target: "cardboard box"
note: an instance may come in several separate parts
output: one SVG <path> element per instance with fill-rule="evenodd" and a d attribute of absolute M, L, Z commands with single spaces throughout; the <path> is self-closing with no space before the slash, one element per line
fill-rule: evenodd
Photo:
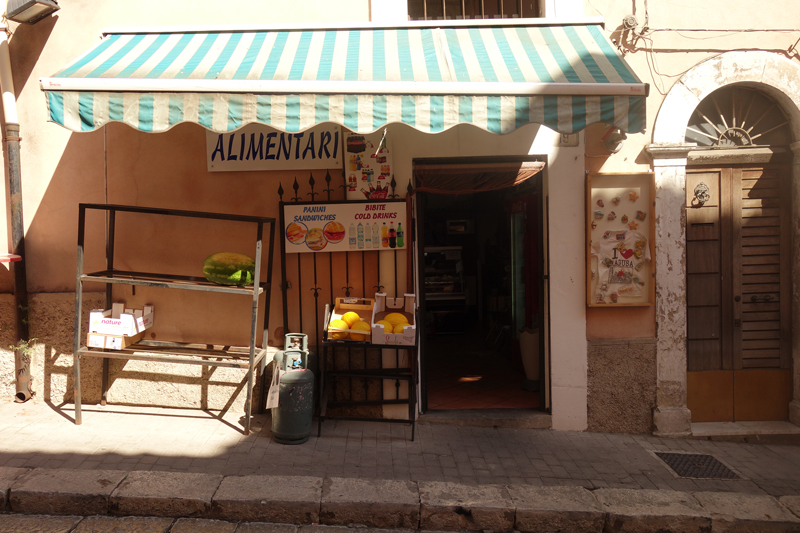
<path fill-rule="evenodd" d="M 373 314 L 374 300 L 367 298 L 356 298 L 336 298 L 334 308 L 330 310 L 330 304 L 326 304 L 325 311 L 325 315 L 324 338 L 325 342 L 342 343 L 369 344 L 371 339 L 371 331 L 344 329 L 337 329 L 329 327 L 331 321 L 337 319 L 341 319 L 344 314 L 348 312 L 353 312 L 357 313 L 362 321 L 369 323 Z M 348 336 L 352 333 L 365 336 L 364 340 L 353 340 Z M 348 337 L 341 339 L 337 339 L 333 337 L 333 332 L 340 333 L 347 333 Z"/>
<path fill-rule="evenodd" d="M 373 313 L 371 321 L 372 333 L 372 344 L 416 346 L 415 299 L 415 294 L 404 294 L 404 298 L 387 298 L 385 293 L 376 293 Z M 386 333 L 383 326 L 376 323 L 391 313 L 399 313 L 404 315 L 410 325 L 404 328 L 402 333 Z"/>
<path fill-rule="evenodd" d="M 89 322 L 89 332 L 110 335 L 132 337 L 140 333 L 149 328 L 153 325 L 154 317 L 153 306 L 145 305 L 142 310 L 125 309 L 123 303 L 114 303 L 111 310 L 106 310 L 98 309 L 90 311 Z"/>
<path fill-rule="evenodd" d="M 134 336 L 128 336 L 112 335 L 96 333 L 88 333 L 87 338 L 87 346 L 91 348 L 105 349 L 120 350 L 129 346 L 137 342 L 143 338 L 145 332 L 141 332 Z"/>

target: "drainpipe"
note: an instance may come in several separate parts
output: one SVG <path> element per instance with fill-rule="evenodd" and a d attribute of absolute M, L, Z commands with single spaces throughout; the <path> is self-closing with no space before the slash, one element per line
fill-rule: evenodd
<path fill-rule="evenodd" d="M 8 44 L 9 30 L 4 20 L 0 30 L 0 89 L 2 89 L 2 102 L 5 120 L 4 133 L 9 170 L 9 183 L 12 253 L 23 258 L 14 264 L 14 283 L 16 330 L 20 348 L 15 351 L 16 394 L 15 401 L 24 402 L 31 398 L 32 394 L 30 368 L 30 356 L 23 342 L 29 340 L 27 283 L 26 278 L 26 263 L 24 249 L 24 228 L 21 183 L 20 148 L 20 127 L 18 121 L 14 86 Z"/>

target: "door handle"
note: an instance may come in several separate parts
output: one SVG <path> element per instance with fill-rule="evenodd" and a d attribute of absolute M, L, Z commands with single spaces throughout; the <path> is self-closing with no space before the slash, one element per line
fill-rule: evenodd
<path fill-rule="evenodd" d="M 751 296 L 751 302 L 768 302 L 773 300 L 774 296 L 770 294 L 765 294 L 767 295 L 755 295 Z"/>

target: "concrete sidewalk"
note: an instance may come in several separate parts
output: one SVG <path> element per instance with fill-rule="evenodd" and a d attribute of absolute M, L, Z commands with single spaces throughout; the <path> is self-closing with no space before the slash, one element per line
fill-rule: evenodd
<path fill-rule="evenodd" d="M 410 442 L 410 427 L 385 423 L 325 421 L 321 435 L 300 446 L 283 446 L 271 440 L 268 414 L 255 417 L 253 434 L 244 437 L 238 418 L 195 410 L 110 406 L 86 406 L 83 426 L 74 426 L 72 405 L 62 408 L 32 402 L 0 404 L 0 486 L 5 510 L 23 514 L 152 516 L 170 518 L 171 528 L 181 516 L 229 521 L 341 525 L 434 530 L 555 531 L 646 530 L 669 524 L 669 531 L 700 531 L 735 524 L 753 531 L 800 531 L 800 446 L 757 444 L 547 430 L 482 428 L 419 423 L 416 442 Z M 656 453 L 711 455 L 737 476 L 733 479 L 696 479 L 677 476 Z"/>

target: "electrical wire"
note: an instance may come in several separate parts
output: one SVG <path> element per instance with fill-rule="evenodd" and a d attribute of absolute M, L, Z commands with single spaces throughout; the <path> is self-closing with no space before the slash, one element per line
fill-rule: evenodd
<path fill-rule="evenodd" d="M 634 38 L 630 41 L 631 48 L 627 49 L 623 44 L 624 37 L 617 43 L 617 47 L 624 56 L 628 53 L 634 53 L 640 49 L 645 53 L 648 67 L 655 89 L 662 95 L 667 95 L 664 78 L 677 78 L 689 71 L 692 67 L 675 74 L 668 74 L 660 71 L 655 51 L 653 37 L 654 33 L 673 32 L 685 39 L 702 40 L 717 39 L 745 33 L 779 33 L 796 34 L 800 33 L 800 29 L 767 28 L 761 29 L 754 28 L 738 29 L 681 28 L 649 28 L 649 11 L 648 0 L 644 0 L 645 19 L 641 29 L 635 28 L 628 29 Z M 592 2 L 592 0 L 586 0 L 599 16 L 606 16 Z M 696 33 L 714 33 L 722 35 L 696 36 L 684 35 L 684 33 Z M 788 51 L 795 49 L 799 40 L 789 47 Z M 696 49 L 688 48 L 680 51 L 690 52 Z M 639 41 L 645 44 L 639 49 Z M 615 32 L 606 30 L 610 34 Z"/>
<path fill-rule="evenodd" d="M 598 15 L 603 16 L 601 11 L 596 7 L 592 4 L 591 0 L 587 0 L 587 1 L 592 8 L 596 11 Z"/>
<path fill-rule="evenodd" d="M 646 28 L 650 32 L 714 32 L 718 33 L 722 32 L 731 34 L 764 32 L 773 33 L 797 33 L 800 29 L 788 29 L 772 28 L 756 29 L 752 28 L 748 29 L 726 29 L 676 28 Z"/>

